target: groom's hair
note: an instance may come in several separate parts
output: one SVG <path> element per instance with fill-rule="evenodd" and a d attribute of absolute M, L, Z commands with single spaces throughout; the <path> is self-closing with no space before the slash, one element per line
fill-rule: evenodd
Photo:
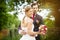
<path fill-rule="evenodd" d="M 39 9 L 40 3 L 39 5 L 38 1 L 35 2 L 32 2 L 31 7 L 35 6 L 36 5 L 37 5 Z"/>
<path fill-rule="evenodd" d="M 32 7 L 39 4 L 36 3 L 32 3 L 31 7 Z"/>
<path fill-rule="evenodd" d="M 31 7 L 35 6 L 36 4 L 38 7 L 39 9 L 39 7 L 38 3 L 32 3 Z"/>

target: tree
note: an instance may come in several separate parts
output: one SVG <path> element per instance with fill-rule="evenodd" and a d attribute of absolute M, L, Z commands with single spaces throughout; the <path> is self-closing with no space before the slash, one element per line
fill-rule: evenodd
<path fill-rule="evenodd" d="M 0 34 L 3 36 L 0 36 L 1 37 L 0 40 L 2 40 L 2 37 L 6 36 L 4 37 L 8 36 L 9 32 L 11 28 L 14 29 L 16 28 L 17 30 L 20 22 L 17 17 L 16 15 L 12 15 L 8 13 L 10 9 L 8 8 L 12 8 L 7 6 L 10 6 L 6 4 L 6 0 L 0 0 Z M 12 5 L 12 4 L 11 3 L 11 5 Z M 9 30 L 9 31 L 8 32 L 8 30 Z"/>

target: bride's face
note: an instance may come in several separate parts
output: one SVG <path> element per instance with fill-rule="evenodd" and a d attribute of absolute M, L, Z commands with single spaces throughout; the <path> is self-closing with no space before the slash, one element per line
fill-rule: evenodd
<path fill-rule="evenodd" d="M 27 13 L 28 16 L 31 17 L 33 16 L 33 9 L 31 8 Z"/>

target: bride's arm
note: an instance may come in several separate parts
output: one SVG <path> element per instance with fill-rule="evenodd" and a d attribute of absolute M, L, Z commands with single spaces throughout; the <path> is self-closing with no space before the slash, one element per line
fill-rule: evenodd
<path fill-rule="evenodd" d="M 36 32 L 32 31 L 32 22 L 29 22 L 27 25 L 27 33 L 30 35 L 34 35 L 34 36 L 40 33 L 38 32 Z"/>
<path fill-rule="evenodd" d="M 24 35 L 27 33 L 23 30 L 22 31 L 23 24 L 21 20 L 21 26 L 18 32 L 19 34 Z"/>

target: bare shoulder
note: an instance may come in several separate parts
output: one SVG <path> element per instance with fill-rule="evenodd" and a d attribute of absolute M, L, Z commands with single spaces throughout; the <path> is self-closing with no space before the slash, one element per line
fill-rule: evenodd
<path fill-rule="evenodd" d="M 32 23 L 34 21 L 30 18 L 26 18 L 25 21 L 29 23 Z"/>

